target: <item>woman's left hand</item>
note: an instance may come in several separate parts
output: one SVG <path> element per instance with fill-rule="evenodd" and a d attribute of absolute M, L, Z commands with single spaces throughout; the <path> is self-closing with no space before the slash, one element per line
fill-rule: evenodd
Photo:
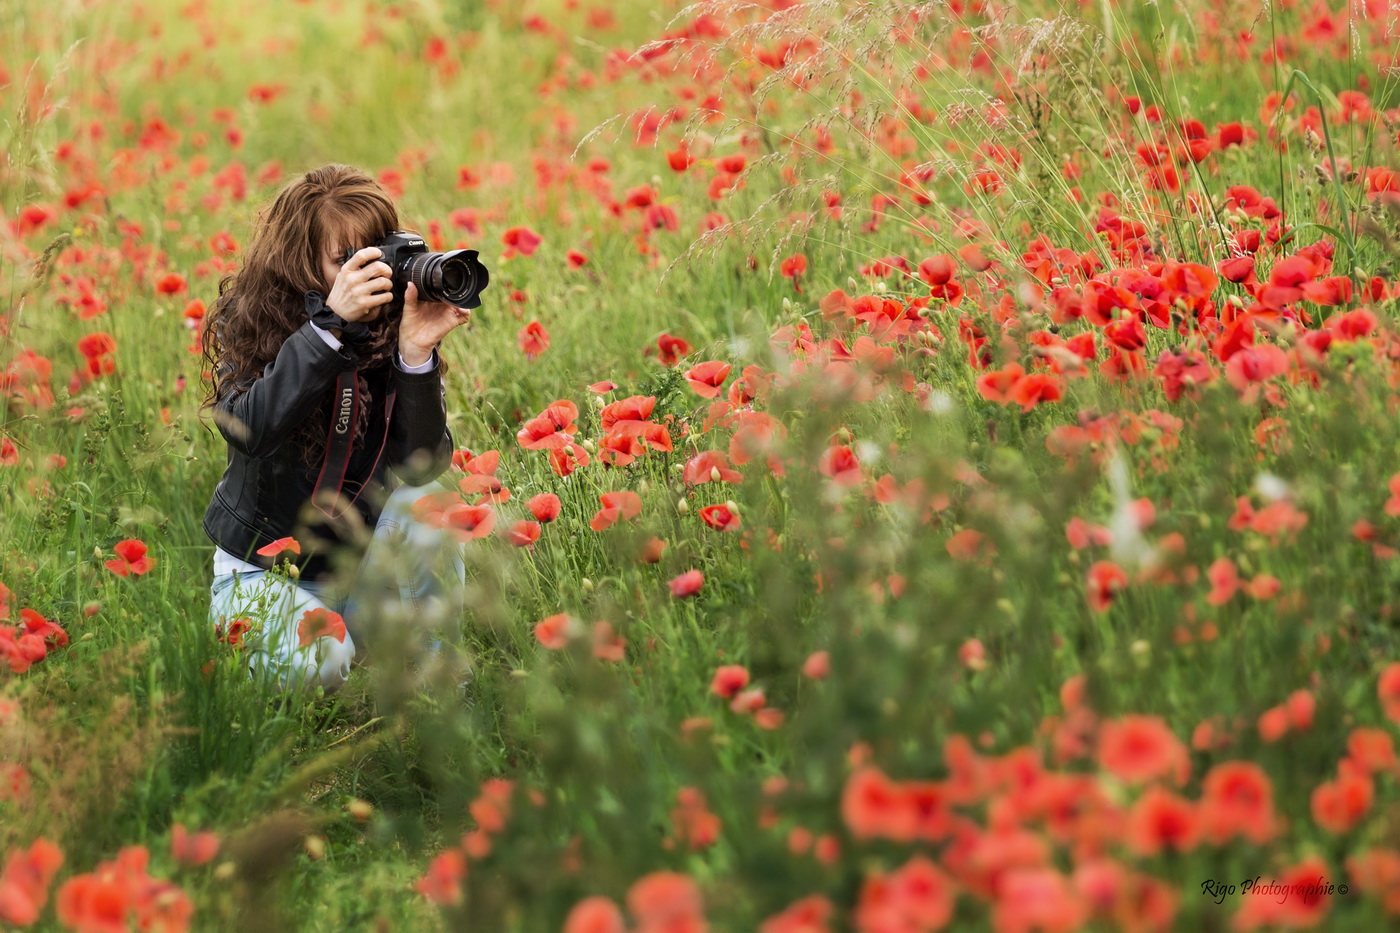
<path fill-rule="evenodd" d="M 472 312 L 446 303 L 418 301 L 416 285 L 411 282 L 407 285 L 402 316 L 399 325 L 399 352 L 408 366 L 420 365 L 430 359 L 432 351 L 449 332 L 470 320 Z"/>

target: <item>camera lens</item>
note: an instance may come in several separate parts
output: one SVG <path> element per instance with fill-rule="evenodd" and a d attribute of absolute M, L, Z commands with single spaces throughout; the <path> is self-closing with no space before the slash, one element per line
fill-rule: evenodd
<path fill-rule="evenodd" d="M 422 253 L 410 257 L 406 263 L 409 280 L 416 284 L 420 301 L 445 302 L 463 308 L 475 308 L 480 306 L 479 292 L 489 284 L 489 273 L 477 259 L 478 253 L 473 250 L 459 250 L 446 253 Z"/>
<path fill-rule="evenodd" d="M 444 262 L 441 275 L 444 291 L 451 293 L 459 292 L 467 283 L 467 274 L 461 269 L 461 264 L 454 262 L 450 263 Z"/>

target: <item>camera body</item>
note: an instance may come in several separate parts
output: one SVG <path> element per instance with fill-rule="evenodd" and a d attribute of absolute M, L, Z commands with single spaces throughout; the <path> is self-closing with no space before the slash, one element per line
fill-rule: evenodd
<path fill-rule="evenodd" d="M 373 245 L 383 253 L 379 259 L 391 267 L 393 300 L 386 306 L 386 314 L 402 313 L 408 283 L 413 282 L 417 287 L 417 297 L 420 302 L 444 302 L 461 308 L 474 309 L 481 305 L 479 294 L 489 283 L 489 271 L 479 260 L 476 250 L 457 250 L 444 253 L 430 252 L 421 236 L 403 231 L 394 231 Z M 347 248 L 344 259 L 348 260 L 358 249 Z"/>

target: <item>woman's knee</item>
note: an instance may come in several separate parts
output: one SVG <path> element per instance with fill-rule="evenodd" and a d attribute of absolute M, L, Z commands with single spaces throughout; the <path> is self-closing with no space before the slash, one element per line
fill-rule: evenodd
<path fill-rule="evenodd" d="M 337 691 L 348 678 L 356 648 L 354 640 L 348 631 L 309 639 L 302 631 L 301 622 L 308 612 L 317 609 L 331 610 L 314 594 L 285 579 L 261 573 L 216 578 L 211 588 L 210 617 L 215 624 L 223 624 L 238 618 L 246 619 L 250 628 L 244 638 L 244 648 L 251 653 L 252 670 L 272 668 L 283 690 L 312 689 L 319 685 L 329 692 Z"/>

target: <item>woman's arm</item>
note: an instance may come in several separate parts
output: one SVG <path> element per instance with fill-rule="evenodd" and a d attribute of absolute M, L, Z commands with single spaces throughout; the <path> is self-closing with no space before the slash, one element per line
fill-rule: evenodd
<path fill-rule="evenodd" d="M 233 392 L 215 405 L 214 420 L 231 447 L 254 459 L 267 459 L 275 454 L 295 426 L 305 418 L 340 373 L 355 368 L 355 359 L 343 349 L 333 350 L 307 322 L 284 341 L 275 359 L 264 370 L 263 374 L 244 390 Z"/>
<path fill-rule="evenodd" d="M 453 440 L 446 424 L 445 390 L 435 350 L 432 355 L 432 369 L 421 373 L 406 372 L 396 364 L 392 376 L 396 394 L 395 406 L 388 428 L 387 450 L 388 466 L 408 485 L 423 485 L 430 482 L 447 469 L 451 462 Z"/>

